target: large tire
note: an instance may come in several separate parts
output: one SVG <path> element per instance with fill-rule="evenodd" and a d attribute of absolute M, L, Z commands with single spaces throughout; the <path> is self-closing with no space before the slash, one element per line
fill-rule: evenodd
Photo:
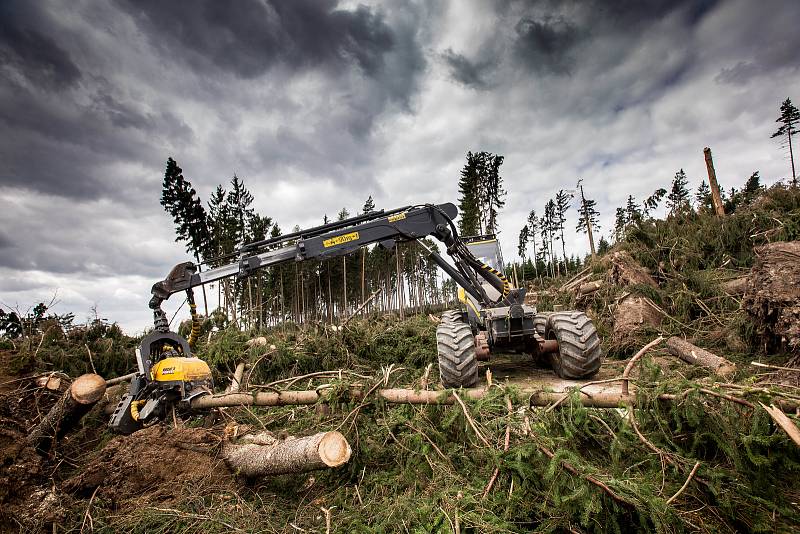
<path fill-rule="evenodd" d="M 446 313 L 437 328 L 437 340 L 438 360 L 441 380 L 444 387 L 448 388 L 471 387 L 477 383 L 478 377 L 478 361 L 476 357 L 474 337 L 470 326 L 462 321 Z"/>
<path fill-rule="evenodd" d="M 553 369 L 559 377 L 567 379 L 578 379 L 590 377 L 599 371 L 602 361 L 602 353 L 600 340 L 596 330 L 591 320 L 585 313 L 578 312 L 553 313 L 549 318 L 547 324 L 547 339 L 557 339 L 559 346 L 558 352 L 551 353 L 551 364 Z"/>
<path fill-rule="evenodd" d="M 533 321 L 536 333 L 542 337 L 542 338 L 546 338 L 547 326 L 549 319 L 553 312 L 537 312 L 536 316 L 535 316 Z"/>

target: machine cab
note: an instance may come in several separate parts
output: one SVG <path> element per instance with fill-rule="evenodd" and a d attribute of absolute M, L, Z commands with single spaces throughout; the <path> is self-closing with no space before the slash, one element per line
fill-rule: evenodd
<path fill-rule="evenodd" d="M 504 263 L 498 241 L 493 233 L 488 235 L 472 236 L 467 236 L 462 238 L 470 252 L 481 262 L 500 272 L 504 272 Z M 458 293 L 458 298 L 465 306 L 467 310 L 467 314 L 470 324 L 475 325 L 480 322 L 480 313 L 481 305 L 470 295 L 465 292 L 463 288 L 459 288 Z M 500 297 L 500 292 L 487 282 L 483 282 L 482 286 L 484 290 L 491 299 L 496 299 Z"/>
<path fill-rule="evenodd" d="M 472 254 L 480 261 L 490 266 L 498 271 L 503 272 L 505 268 L 499 244 L 494 234 L 487 235 L 463 237 L 464 242 Z"/>

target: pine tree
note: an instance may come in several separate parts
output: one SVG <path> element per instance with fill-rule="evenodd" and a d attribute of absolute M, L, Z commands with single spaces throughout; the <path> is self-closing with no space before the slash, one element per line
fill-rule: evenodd
<path fill-rule="evenodd" d="M 529 242 L 531 242 L 533 251 L 533 260 L 535 273 L 538 278 L 538 272 L 537 249 L 537 232 L 539 228 L 540 221 L 536 214 L 535 210 L 531 210 L 527 218 L 529 233 Z"/>
<path fill-rule="evenodd" d="M 375 205 L 372 196 L 370 195 L 366 201 L 362 209 L 362 214 L 367 214 L 371 213 L 375 211 Z"/>
<path fill-rule="evenodd" d="M 482 208 L 485 213 L 485 233 L 496 234 L 499 230 L 497 222 L 498 210 L 505 206 L 504 198 L 507 194 L 502 185 L 502 179 L 499 172 L 500 167 L 504 160 L 503 156 L 482 152 L 482 155 L 485 160 L 485 176 L 483 182 Z"/>
<path fill-rule="evenodd" d="M 524 262 L 526 255 L 527 244 L 529 239 L 529 227 L 525 224 L 520 231 L 519 235 L 518 246 L 518 254 L 522 261 Z"/>
<path fill-rule="evenodd" d="M 687 210 L 689 203 L 690 194 L 687 185 L 688 181 L 684 170 L 680 169 L 675 175 L 670 192 L 667 196 L 667 206 L 670 210 L 670 215 L 677 215 Z"/>
<path fill-rule="evenodd" d="M 625 209 L 620 207 L 616 208 L 615 217 L 614 238 L 616 242 L 621 241 L 624 235 L 626 229 L 627 223 L 626 213 Z"/>
<path fill-rule="evenodd" d="M 542 220 L 542 237 L 546 247 L 551 269 L 551 276 L 556 277 L 556 271 L 557 261 L 554 254 L 554 249 L 553 242 L 557 227 L 556 216 L 557 210 L 555 201 L 550 199 L 545 206 L 544 212 L 544 216 Z"/>
<path fill-rule="evenodd" d="M 559 190 L 556 196 L 556 225 L 559 232 L 562 246 L 562 254 L 566 269 L 567 259 L 565 248 L 565 240 L 564 231 L 566 219 L 566 213 L 570 206 L 571 201 L 573 197 L 572 193 L 563 190 Z"/>
<path fill-rule="evenodd" d="M 698 211 L 701 211 L 705 213 L 711 213 L 713 210 L 712 196 L 710 186 L 703 179 L 694 196 L 698 206 Z"/>
<path fill-rule="evenodd" d="M 594 242 L 593 232 L 600 229 L 599 220 L 599 213 L 596 208 L 596 201 L 592 199 L 586 199 L 581 181 L 583 180 L 578 180 L 578 185 L 581 195 L 581 206 L 577 224 L 576 231 L 584 233 L 588 235 L 590 247 L 590 251 L 593 258 L 596 256 L 596 250 Z"/>
<path fill-rule="evenodd" d="M 459 208 L 461 216 L 459 220 L 459 232 L 463 235 L 472 235 L 498 232 L 497 216 L 499 211 L 505 204 L 504 198 L 506 193 L 502 185 L 502 180 L 499 170 L 504 160 L 503 156 L 496 155 L 486 152 L 473 153 L 467 152 L 467 162 L 461 172 L 461 177 L 459 181 Z"/>
<path fill-rule="evenodd" d="M 168 158 L 162 186 L 161 204 L 172 217 L 175 224 L 176 241 L 186 241 L 186 251 L 193 254 L 199 263 L 201 257 L 208 257 L 210 250 L 210 235 L 205 210 L 191 183 L 182 176 L 182 170 L 172 157 Z"/>
<path fill-rule="evenodd" d="M 476 235 L 480 233 L 480 219 L 479 192 L 478 187 L 481 169 L 481 164 L 479 156 L 468 151 L 466 158 L 468 159 L 460 174 L 459 187 L 459 212 L 460 216 L 458 225 L 460 235 Z"/>
<path fill-rule="evenodd" d="M 243 182 L 235 173 L 231 182 L 231 188 L 228 192 L 226 199 L 227 208 L 230 216 L 230 223 L 232 226 L 229 230 L 229 234 L 234 242 L 234 248 L 247 242 L 248 221 L 254 217 L 254 209 L 250 207 L 254 199 L 252 194 L 248 191 Z"/>
<path fill-rule="evenodd" d="M 635 198 L 631 195 L 629 195 L 626 203 L 625 212 L 625 225 L 626 227 L 631 224 L 635 224 L 640 222 L 642 218 L 642 213 Z"/>
<path fill-rule="evenodd" d="M 337 221 L 342 221 L 350 217 L 350 215 L 348 211 L 344 206 L 340 211 L 337 216 Z"/>
<path fill-rule="evenodd" d="M 797 187 L 797 179 L 793 155 L 793 148 L 792 137 L 798 133 L 797 125 L 800 124 L 800 111 L 792 103 L 788 97 L 781 105 L 780 110 L 781 114 L 775 121 L 781 124 L 777 131 L 772 134 L 771 138 L 781 137 L 786 136 L 788 145 L 792 172 L 792 186 Z"/>
<path fill-rule="evenodd" d="M 650 217 L 650 212 L 657 208 L 663 197 L 667 194 L 667 190 L 663 188 L 659 188 L 649 197 L 644 201 L 643 206 L 643 213 L 645 217 Z"/>

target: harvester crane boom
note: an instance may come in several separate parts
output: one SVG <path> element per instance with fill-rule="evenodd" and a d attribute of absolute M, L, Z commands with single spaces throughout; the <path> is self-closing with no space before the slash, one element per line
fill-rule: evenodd
<path fill-rule="evenodd" d="M 230 258 L 230 262 L 199 273 L 196 264 L 189 261 L 176 265 L 165 279 L 153 285 L 149 307 L 153 308 L 156 330 L 166 330 L 166 318 L 160 305 L 173 294 L 182 291 L 191 292 L 192 288 L 233 276 L 243 279 L 259 269 L 295 261 L 317 260 L 345 255 L 370 244 L 379 243 L 387 248 L 393 247 L 396 243 L 416 240 L 431 236 L 442 242 L 455 265 L 450 264 L 436 252 L 425 247 L 433 261 L 470 295 L 485 305 L 496 305 L 504 301 L 509 294 L 510 286 L 503 274 L 475 258 L 460 238 L 453 220 L 457 214 L 457 208 L 451 203 L 438 205 L 428 204 L 404 207 L 389 211 L 378 211 L 245 245 L 232 254 L 221 259 Z M 499 298 L 491 300 L 478 277 L 499 291 Z"/>

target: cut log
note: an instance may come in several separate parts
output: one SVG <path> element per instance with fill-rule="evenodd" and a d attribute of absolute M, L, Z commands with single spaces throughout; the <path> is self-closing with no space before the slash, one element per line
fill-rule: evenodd
<path fill-rule="evenodd" d="M 722 288 L 728 295 L 735 296 L 739 296 L 744 294 L 748 285 L 748 277 L 745 276 L 726 281 L 721 284 Z"/>
<path fill-rule="evenodd" d="M 31 430 L 26 438 L 28 444 L 41 449 L 47 449 L 56 437 L 64 435 L 68 431 L 91 409 L 94 404 L 104 396 L 106 389 L 106 381 L 100 376 L 96 374 L 86 374 L 75 379 L 63 395 L 37 425 Z"/>
<path fill-rule="evenodd" d="M 333 431 L 300 438 L 290 437 L 280 440 L 269 433 L 262 433 L 241 438 L 235 443 L 229 442 L 223 443 L 222 456 L 229 467 L 240 474 L 249 477 L 278 475 L 292 473 L 298 473 L 340 466 L 349 461 L 352 451 L 350 445 L 341 433 Z"/>
<path fill-rule="evenodd" d="M 664 316 L 659 310 L 658 306 L 646 297 L 640 296 L 628 295 L 619 302 L 614 311 L 614 324 L 613 329 L 614 337 L 618 340 L 625 340 L 641 328 L 646 326 L 657 327 L 662 323 Z"/>
<path fill-rule="evenodd" d="M 634 394 L 623 394 L 621 386 L 593 383 L 584 385 L 580 382 L 556 379 L 545 382 L 533 384 L 518 391 L 519 395 L 529 398 L 529 406 L 545 407 L 563 399 L 564 393 L 580 387 L 583 394 L 578 398 L 583 406 L 595 408 L 615 408 L 633 403 L 637 400 Z M 191 404 L 191 409 L 205 409 L 217 407 L 309 405 L 318 403 L 331 388 L 321 388 L 317 390 L 223 394 L 203 397 L 194 399 Z M 419 390 L 399 388 L 375 390 L 375 395 L 392 404 L 436 405 L 450 405 L 456 402 L 454 396 L 446 390 Z M 459 389 L 458 394 L 463 399 L 477 400 L 486 396 L 488 389 L 484 387 Z M 797 401 L 790 399 L 774 399 L 775 404 L 785 411 L 793 411 L 800 405 Z M 365 391 L 355 387 L 349 390 L 350 400 L 359 401 L 365 400 Z M 684 398 L 679 394 L 659 394 L 658 399 L 669 402 Z"/>
<path fill-rule="evenodd" d="M 246 344 L 249 347 L 257 347 L 266 346 L 267 344 L 267 339 L 262 336 L 260 337 L 253 338 L 247 341 Z"/>
<path fill-rule="evenodd" d="M 727 376 L 735 372 L 736 368 L 735 364 L 726 359 L 716 355 L 704 349 L 698 347 L 689 342 L 678 337 L 670 337 L 666 343 L 667 350 L 673 355 L 678 357 L 685 362 L 700 366 L 710 370 L 720 376 Z"/>
<path fill-rule="evenodd" d="M 106 380 L 106 386 L 110 386 L 131 380 L 138 373 L 134 372 L 118 377 L 112 379 Z"/>
<path fill-rule="evenodd" d="M 604 283 L 601 279 L 600 281 L 594 281 L 579 285 L 578 292 L 581 295 L 589 294 L 597 291 L 603 287 Z"/>

